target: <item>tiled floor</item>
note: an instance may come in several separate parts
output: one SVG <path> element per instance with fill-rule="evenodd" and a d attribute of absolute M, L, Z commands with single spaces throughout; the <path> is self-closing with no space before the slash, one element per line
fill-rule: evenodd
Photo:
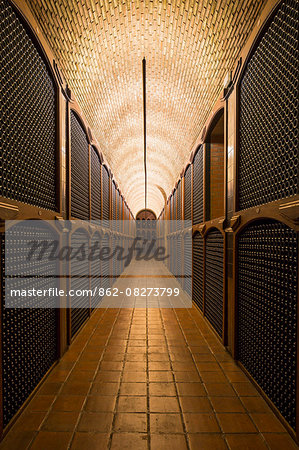
<path fill-rule="evenodd" d="M 196 309 L 100 309 L 96 311 L 3 441 L 0 448 L 13 450 L 30 448 L 36 450 L 84 449 L 143 450 L 176 450 L 265 449 L 289 450 L 297 447 L 264 401 L 211 331 Z"/>

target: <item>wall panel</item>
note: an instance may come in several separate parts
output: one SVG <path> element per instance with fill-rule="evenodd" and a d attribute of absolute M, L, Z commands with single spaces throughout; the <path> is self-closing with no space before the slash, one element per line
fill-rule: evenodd
<path fill-rule="evenodd" d="M 204 213 L 203 196 L 203 145 L 198 150 L 195 156 L 193 163 L 193 224 L 198 224 L 203 222 Z"/>
<path fill-rule="evenodd" d="M 0 51 L 1 71 L 0 96 L 1 114 L 0 131 L 1 137 L 0 196 L 50 210 L 57 210 L 56 174 L 57 154 L 56 145 L 57 125 L 56 90 L 52 76 L 41 54 L 41 50 L 36 46 L 23 22 L 13 8 L 9 0 L 0 0 Z"/>
<path fill-rule="evenodd" d="M 75 113 L 71 109 L 71 186 L 71 216 L 78 219 L 87 220 L 89 219 L 89 147 L 86 134 L 82 126 Z"/>
<path fill-rule="evenodd" d="M 271 220 L 265 220 L 251 224 L 242 231 L 238 239 L 238 272 L 237 303 L 237 357 L 276 406 L 287 421 L 294 429 L 296 422 L 296 385 L 297 337 L 297 280 L 298 246 L 296 232 L 292 230 L 282 223 Z"/>
<path fill-rule="evenodd" d="M 299 23 L 298 18 L 299 2 L 295 0 L 284 0 L 281 4 L 266 29 L 256 49 L 249 60 L 240 85 L 240 119 L 239 142 L 239 210 L 245 209 L 295 195 L 298 191 L 298 35 Z"/>
<path fill-rule="evenodd" d="M 97 152 L 94 147 L 91 147 L 91 163 L 90 167 L 91 173 L 91 219 L 96 220 L 101 220 L 101 163 Z"/>
<path fill-rule="evenodd" d="M 224 253 L 223 237 L 220 231 L 214 229 L 207 234 L 206 239 L 205 268 L 205 302 L 204 307 L 205 315 L 221 338 L 223 335 L 223 288 L 224 280 L 223 263 Z"/>
<path fill-rule="evenodd" d="M 204 289 L 203 276 L 203 266 L 204 246 L 203 239 L 199 233 L 196 233 L 193 239 L 193 283 L 192 296 L 193 300 L 203 313 L 203 293 Z"/>

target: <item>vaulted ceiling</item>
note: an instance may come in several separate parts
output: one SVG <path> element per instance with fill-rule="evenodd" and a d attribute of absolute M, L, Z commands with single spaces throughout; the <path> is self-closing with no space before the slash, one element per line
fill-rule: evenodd
<path fill-rule="evenodd" d="M 223 87 L 223 80 L 227 72 L 233 69 L 238 56 L 264 5 L 265 0 L 131 0 L 27 0 L 47 38 L 58 62 L 84 113 L 125 197 L 134 214 L 144 207 L 143 125 L 142 110 L 142 57 L 147 60 L 147 155 L 148 201 L 147 206 L 159 214 L 164 202 L 159 186 L 169 194 L 190 154 L 191 149 Z"/>

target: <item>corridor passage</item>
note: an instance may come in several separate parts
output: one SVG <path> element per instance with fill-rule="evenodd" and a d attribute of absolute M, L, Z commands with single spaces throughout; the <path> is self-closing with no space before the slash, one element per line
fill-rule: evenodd
<path fill-rule="evenodd" d="M 105 449 L 122 450 L 169 450 L 274 449 L 294 449 L 296 445 L 249 380 L 239 368 L 211 330 L 196 308 L 136 308 L 97 309 L 38 391 L 0 446 L 1 450 L 24 449 L 53 450 L 76 449 L 101 450 Z M 150 284 L 151 277 L 145 278 L 126 278 L 126 286 L 134 289 L 137 284 Z M 160 277 L 160 286 L 169 287 L 171 279 Z M 139 264 L 135 264 L 136 277 L 144 272 Z M 120 277 L 115 286 L 121 286 L 125 276 Z M 154 269 L 149 275 L 156 276 Z"/>
<path fill-rule="evenodd" d="M 299 0 L 0 0 L 0 333 L 0 450 L 294 450 L 299 446 L 299 259 L 298 96 Z"/>

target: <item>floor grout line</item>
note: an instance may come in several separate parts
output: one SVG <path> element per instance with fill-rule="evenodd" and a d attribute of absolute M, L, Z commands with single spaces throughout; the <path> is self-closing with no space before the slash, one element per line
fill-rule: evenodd
<path fill-rule="evenodd" d="M 185 340 L 188 349 L 190 353 L 198 374 L 200 378 L 208 398 L 210 404 L 216 419 L 218 425 L 220 430 L 224 437 L 224 433 L 223 431 L 215 410 L 209 398 L 209 396 L 205 386 L 205 384 L 202 379 L 201 374 L 198 368 L 192 352 L 189 345 L 186 335 L 181 324 L 181 322 L 175 310 L 174 309 L 174 313 L 177 319 L 178 324 L 181 330 Z M 200 336 L 207 342 L 199 329 L 198 331 Z M 227 443 L 225 439 L 225 443 L 227 447 L 228 449 L 229 447 Z"/>
<path fill-rule="evenodd" d="M 92 352 L 93 343 L 92 339 L 99 336 L 100 342 L 98 346 L 101 352 L 94 369 L 93 377 L 89 379 L 90 384 L 80 410 L 68 444 L 68 449 L 73 448 L 75 437 L 83 414 L 90 411 L 86 409 L 87 400 L 92 397 L 91 391 L 95 385 L 96 378 L 101 371 L 102 364 L 107 355 L 107 360 L 113 363 L 114 346 L 117 350 L 118 340 L 121 347 L 121 364 L 103 366 L 103 371 L 121 373 L 116 376 L 118 382 L 117 393 L 113 392 L 113 397 L 115 401 L 111 415 L 110 432 L 99 431 L 96 433 L 108 435 L 108 443 L 107 450 L 114 449 L 114 435 L 130 433 L 141 436 L 147 435 L 146 445 L 148 450 L 156 448 L 157 436 L 179 435 L 184 437 L 187 449 L 191 450 L 193 444 L 192 437 L 198 435 L 221 436 L 225 445 L 230 448 L 228 437 L 232 432 L 225 432 L 218 415 L 241 414 L 248 417 L 255 428 L 256 432 L 249 432 L 253 436 L 258 436 L 261 441 L 267 448 L 271 448 L 265 439 L 267 434 L 287 435 L 286 431 L 261 432 L 255 423 L 252 411 L 248 409 L 242 399 L 246 394 L 239 395 L 236 384 L 243 381 L 231 381 L 230 372 L 234 372 L 233 367 L 225 366 L 226 362 L 235 362 L 222 344 L 204 322 L 200 312 L 195 309 L 151 307 L 152 303 L 150 298 L 146 298 L 146 307 L 139 307 L 142 303 L 136 295 L 132 301 L 132 308 L 122 308 L 122 302 L 118 308 L 106 308 L 95 321 L 91 315 L 92 324 L 88 321 L 81 329 L 70 347 L 70 353 L 66 352 L 65 356 L 70 355 L 69 362 L 66 357 L 65 366 L 66 370 L 62 364 L 62 369 L 68 372 L 66 378 L 61 383 L 37 430 L 26 448 L 31 448 L 43 426 L 51 413 L 57 398 L 61 395 L 63 388 L 74 372 L 78 364 L 83 367 L 89 358 L 88 351 L 80 364 L 80 359 L 89 346 Z M 144 417 L 146 416 L 146 433 L 142 431 L 132 431 L 124 429 L 116 430 L 117 413 L 132 414 L 143 413 L 144 409 L 126 408 L 119 410 L 119 403 L 122 396 L 131 395 L 135 397 L 145 397 L 144 393 L 141 395 L 121 393 L 125 373 L 134 372 L 134 361 L 142 361 L 142 370 L 138 368 L 135 371 L 145 371 L 142 383 L 139 377 L 129 376 L 127 383 L 143 384 L 146 379 L 146 407 Z M 213 415 L 220 431 L 200 431 L 188 432 L 188 419 L 186 415 L 199 414 L 192 410 L 193 405 L 184 404 L 181 399 L 201 397 L 200 393 L 189 396 L 188 391 L 181 394 L 179 383 L 190 384 L 197 383 L 202 385 L 203 391 L 202 396 L 208 400 L 204 405 L 209 403 Z M 218 397 L 218 395 L 213 396 L 208 389 L 209 376 L 203 374 L 209 372 L 221 375 L 221 379 L 214 374 L 214 384 L 228 384 L 232 390 L 232 398 L 238 399 L 244 409 L 239 412 L 219 411 L 211 397 Z M 151 410 L 151 391 L 150 386 L 156 383 L 166 383 L 173 384 L 175 393 L 171 392 L 171 398 L 175 398 L 178 405 L 178 410 L 172 410 L 172 406 L 167 411 L 165 404 L 159 411 Z M 163 431 L 158 430 L 157 425 L 151 430 L 151 414 L 155 416 L 168 415 L 174 415 L 178 416 L 182 426 L 178 431 L 172 430 L 168 432 L 164 425 Z M 177 376 L 176 372 L 190 372 L 181 367 L 185 359 L 185 365 L 194 366 L 194 370 L 199 378 L 192 378 L 182 373 Z M 151 375 L 151 369 L 152 362 L 162 362 L 167 359 L 169 365 L 153 366 Z M 204 356 L 206 351 L 213 361 L 200 361 L 200 354 Z M 138 355 L 139 346 L 145 356 L 141 358 L 133 355 Z M 244 431 L 237 432 L 233 431 L 234 436 L 245 435 Z M 157 394 L 153 393 L 152 397 L 165 397 L 162 392 Z M 97 431 L 87 430 L 79 433 L 92 434 Z M 264 399 L 258 392 L 253 398 Z M 213 369 L 209 370 L 208 366 L 204 368 L 204 363 L 210 364 Z M 250 380 L 246 378 L 247 382 L 254 387 Z M 159 345 L 164 348 L 155 350 Z M 110 382 L 108 377 L 103 383 Z M 129 352 L 130 347 L 135 347 L 135 353 L 133 348 Z M 126 362 L 130 363 L 126 370 Z M 167 356 L 159 357 L 160 353 Z M 151 441 L 153 435 L 156 441 Z M 101 327 L 103 327 L 103 334 L 101 334 Z M 112 346 L 108 353 L 109 345 Z M 156 354 L 156 358 L 150 355 Z M 72 360 L 73 355 L 77 358 Z M 29 404 L 24 412 L 28 410 Z M 63 356 L 60 361 L 63 363 Z M 170 424 L 172 419 L 169 416 Z M 112 394 L 102 394 L 103 396 Z M 56 367 L 53 368 L 53 374 Z M 206 414 L 203 410 L 202 414 Z"/>
<path fill-rule="evenodd" d="M 110 436 L 109 435 L 108 449 L 110 449 L 112 445 L 112 441 L 114 430 L 115 425 L 118 406 L 122 381 L 123 373 L 124 373 L 124 369 L 127 358 L 127 349 L 128 349 L 130 333 L 132 324 L 133 316 L 134 312 L 132 310 L 130 324 L 127 337 L 127 342 L 122 363 L 122 368 L 119 382 L 119 386 L 116 398 L 113 415 L 113 420 L 112 420 Z"/>
<path fill-rule="evenodd" d="M 86 395 L 81 409 L 79 413 L 78 419 L 77 421 L 69 443 L 68 449 L 70 449 L 72 445 L 75 435 L 76 432 L 83 413 L 84 411 L 84 407 L 87 401 L 89 393 L 90 393 L 100 365 L 102 361 L 105 350 L 102 353 L 100 358 L 92 380 L 90 384 L 90 387 Z M 100 322 L 98 322 L 91 335 L 89 340 L 88 340 L 86 345 L 90 342 L 91 338 L 95 333 L 97 329 L 99 326 Z M 107 342 L 108 342 L 110 337 L 113 330 L 113 326 L 112 325 L 110 333 L 107 339 L 104 347 L 106 347 Z M 105 314 L 101 317 L 105 317 L 104 316 L 108 310 L 108 307 L 105 311 Z M 117 317 L 116 317 L 114 323 L 117 319 Z"/>
<path fill-rule="evenodd" d="M 86 342 L 79 354 L 77 358 L 67 376 L 65 380 L 63 381 L 59 390 L 56 394 L 47 412 L 38 429 L 36 434 L 29 444 L 27 448 L 30 449 L 32 446 L 38 434 L 46 420 L 49 416 L 53 408 L 53 406 L 57 398 L 61 392 L 63 388 L 63 387 L 71 375 L 72 371 L 73 372 L 77 362 L 80 357 L 84 351 L 88 344 L 97 327 L 104 317 L 107 310 L 108 309 L 106 309 L 99 319 L 90 337 Z M 76 340 L 85 327 L 89 325 L 88 321 L 82 328 L 77 335 L 75 339 L 72 343 L 73 345 L 76 341 Z M 69 354 L 66 352 L 62 357 L 60 361 L 63 359 L 63 356 Z M 57 364 L 53 369 L 53 371 L 57 368 Z M 49 377 L 51 374 L 50 372 Z"/>
<path fill-rule="evenodd" d="M 174 385 L 175 390 L 176 394 L 176 398 L 179 406 L 181 420 L 183 428 L 185 438 L 187 447 L 188 450 L 190 450 L 189 440 L 188 440 L 186 423 L 185 422 L 183 413 L 179 399 L 179 396 L 175 377 L 174 372 L 172 360 L 170 356 L 169 346 L 166 333 L 165 328 L 164 320 L 162 312 L 160 307 L 160 314 L 162 322 L 163 329 L 164 331 L 164 335 L 168 352 L 169 359 Z"/>

